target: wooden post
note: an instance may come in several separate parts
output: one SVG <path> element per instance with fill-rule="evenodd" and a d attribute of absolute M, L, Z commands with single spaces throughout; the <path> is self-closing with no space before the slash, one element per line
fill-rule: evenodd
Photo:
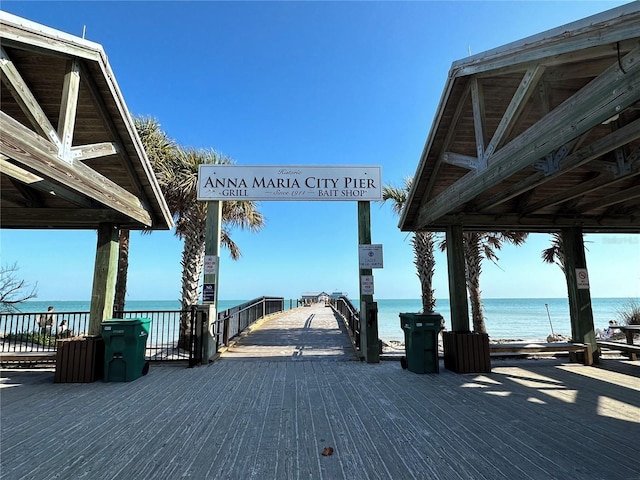
<path fill-rule="evenodd" d="M 215 329 L 217 317 L 217 309 L 219 284 L 220 239 L 222 216 L 222 201 L 209 201 L 207 204 L 207 212 L 205 236 L 205 264 L 208 257 L 213 257 L 214 264 L 213 271 L 207 271 L 207 267 L 205 267 L 203 286 L 203 302 L 207 315 L 206 336 L 202 339 L 203 343 L 204 353 L 202 363 L 205 364 L 212 360 L 216 352 Z"/>
<path fill-rule="evenodd" d="M 372 275 L 372 269 L 359 269 L 360 311 L 360 328 L 361 332 L 360 343 L 360 349 L 367 363 L 379 363 L 380 359 L 380 346 L 378 336 L 377 305 L 374 302 L 373 295 L 362 293 L 362 276 Z M 370 202 L 366 201 L 358 201 L 358 241 L 359 245 L 371 245 L 370 209 Z"/>
<path fill-rule="evenodd" d="M 118 245 L 119 231 L 114 224 L 100 224 L 98 228 L 98 234 L 96 255 L 94 268 L 94 272 L 88 332 L 89 335 L 101 335 L 101 323 L 106 319 L 112 317 L 118 261 Z"/>
<path fill-rule="evenodd" d="M 562 228 L 562 241 L 564 253 L 564 266 L 568 292 L 572 339 L 575 342 L 584 343 L 591 346 L 593 353 L 594 361 L 598 362 L 598 352 L 594 328 L 593 316 L 582 230 L 578 227 Z"/>
<path fill-rule="evenodd" d="M 469 315 L 466 283 L 464 249 L 463 244 L 463 231 L 462 226 L 457 225 L 447 226 L 446 233 L 448 276 L 451 318 L 451 331 L 456 332 L 469 332 Z"/>

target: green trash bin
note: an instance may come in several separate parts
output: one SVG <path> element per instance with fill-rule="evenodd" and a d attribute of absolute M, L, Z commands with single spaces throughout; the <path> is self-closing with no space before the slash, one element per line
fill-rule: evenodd
<path fill-rule="evenodd" d="M 430 313 L 400 313 L 401 325 L 405 335 L 405 350 L 406 356 L 401 359 L 402 367 L 414 373 L 439 373 L 438 336 L 443 324 L 443 317 L 437 313 L 434 312 Z"/>
<path fill-rule="evenodd" d="M 129 318 L 127 319 L 113 319 L 105 320 L 102 324 L 102 335 L 105 345 L 104 382 L 125 382 L 134 380 L 147 373 L 149 365 L 145 358 L 146 344 L 149 333 L 150 318 Z"/>

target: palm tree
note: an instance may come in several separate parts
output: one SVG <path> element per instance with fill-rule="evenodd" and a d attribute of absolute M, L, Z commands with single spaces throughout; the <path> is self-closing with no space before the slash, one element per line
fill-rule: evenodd
<path fill-rule="evenodd" d="M 436 302 L 434 289 L 432 287 L 432 283 L 435 267 L 434 249 L 435 237 L 434 232 L 424 231 L 413 232 L 410 242 L 413 248 L 414 254 L 414 264 L 417 270 L 417 274 L 420 280 L 422 304 L 423 312 L 429 312 L 434 310 Z M 389 185 L 383 186 L 383 201 L 392 200 L 392 209 L 395 214 L 400 215 L 406 203 L 408 192 L 410 191 L 413 179 L 407 176 L 404 181 L 404 186 L 400 188 Z"/>
<path fill-rule="evenodd" d="M 488 259 L 496 265 L 499 259 L 495 252 L 501 249 L 504 243 L 509 243 L 517 246 L 523 244 L 528 235 L 526 232 L 507 231 L 503 232 L 463 232 L 463 242 L 465 258 L 465 271 L 467 288 L 469 295 L 472 313 L 473 331 L 479 333 L 487 333 L 482 304 L 480 281 L 483 260 Z M 446 247 L 446 239 L 440 243 L 440 249 L 444 251 Z"/>
<path fill-rule="evenodd" d="M 231 159 L 215 151 L 189 148 L 178 148 L 177 153 L 170 162 L 160 164 L 157 173 L 158 178 L 169 208 L 173 212 L 176 219 L 176 235 L 184 241 L 182 257 L 182 295 L 181 302 L 183 312 L 198 303 L 200 292 L 200 278 L 204 265 L 207 203 L 197 200 L 197 191 L 198 169 L 200 164 L 215 164 L 222 165 L 234 163 Z M 264 226 L 264 216 L 258 211 L 256 201 L 224 201 L 222 205 L 222 218 L 221 245 L 229 250 L 232 259 L 237 260 L 241 254 L 240 249 L 230 237 L 230 229 L 235 228 L 247 229 L 253 232 L 259 232 Z M 185 316 L 181 319 L 180 332 L 180 344 L 184 346 L 184 341 L 188 339 L 190 327 Z"/>
<path fill-rule="evenodd" d="M 565 272 L 564 259 L 564 255 L 563 242 L 562 235 L 558 232 L 552 232 L 551 245 L 549 248 L 542 250 L 542 258 L 545 263 L 554 264 L 558 265 L 564 273 Z"/>
<path fill-rule="evenodd" d="M 159 170 L 161 164 L 170 164 L 172 158 L 176 155 L 177 147 L 176 143 L 163 131 L 158 120 L 150 117 L 135 117 L 134 124 L 141 141 L 154 172 Z M 114 301 L 114 308 L 124 311 L 127 284 L 128 264 L 130 237 L 130 231 L 127 229 L 121 229 L 119 233 L 119 244 L 118 265 Z"/>

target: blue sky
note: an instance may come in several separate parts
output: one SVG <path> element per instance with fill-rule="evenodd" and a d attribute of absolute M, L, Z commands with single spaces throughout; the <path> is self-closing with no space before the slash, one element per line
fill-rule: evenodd
<path fill-rule="evenodd" d="M 413 176 L 452 62 L 628 2 L 506 2 L 39 2 L 2 0 L 2 10 L 80 37 L 86 25 L 86 38 L 103 46 L 131 114 L 156 117 L 170 136 L 182 145 L 215 149 L 241 164 L 298 165 L 381 165 L 383 183 L 401 185 L 404 177 Z M 295 298 L 307 291 L 346 291 L 355 299 L 358 294 L 357 202 L 262 202 L 259 207 L 268 220 L 265 229 L 256 235 L 235 230 L 232 235 L 244 256 L 235 263 L 223 251 L 220 268 L 220 299 L 228 300 L 273 295 Z M 1 230 L 2 265 L 18 263 L 18 275 L 38 287 L 38 300 L 90 300 L 96 239 L 94 231 L 33 231 Z M 499 254 L 499 265 L 485 264 L 481 281 L 485 298 L 565 297 L 564 277 L 557 266 L 543 264 L 539 253 L 549 245 L 549 235 L 535 234 L 524 247 L 505 247 Z M 168 231 L 147 235 L 132 232 L 128 294 L 130 300 L 179 300 L 181 243 Z M 640 235 L 586 235 L 592 297 L 640 297 Z M 420 290 L 407 233 L 400 232 L 389 205 L 371 204 L 372 243 L 383 243 L 385 267 L 374 271 L 376 298 L 419 298 Z M 438 253 L 435 286 L 437 298 L 448 298 L 445 255 Z"/>

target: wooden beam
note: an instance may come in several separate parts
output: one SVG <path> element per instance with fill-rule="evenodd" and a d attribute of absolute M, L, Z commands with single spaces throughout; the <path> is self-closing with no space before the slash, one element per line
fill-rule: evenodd
<path fill-rule="evenodd" d="M 80 80 L 79 63 L 75 59 L 67 62 L 67 67 L 64 78 L 57 133 L 62 142 L 62 145 L 60 157 L 68 163 L 72 163 L 73 159 L 71 153 L 78 101 Z"/>
<path fill-rule="evenodd" d="M 640 216 L 634 211 L 600 216 L 563 213 L 557 213 L 552 216 L 546 215 L 521 215 L 516 213 L 504 214 L 479 214 L 469 213 L 443 216 L 436 222 L 430 225 L 429 231 L 443 231 L 449 226 L 464 225 L 465 230 L 486 231 L 515 230 L 533 232 L 548 232 L 557 231 L 562 227 L 582 226 L 585 231 L 606 233 L 604 232 L 637 233 L 640 228 Z"/>
<path fill-rule="evenodd" d="M 455 332 L 469 332 L 469 315 L 466 282 L 466 273 L 463 234 L 463 230 L 461 225 L 451 225 L 446 228 L 446 248 L 448 272 L 448 279 L 451 317 L 451 330 Z"/>
<path fill-rule="evenodd" d="M 46 27 L 41 27 L 38 31 L 26 30 L 24 25 L 12 23 L 7 17 L 0 17 L 1 23 L 2 41 L 3 45 L 40 53 L 53 54 L 62 57 L 75 57 L 98 62 L 106 62 L 106 54 L 99 44 Z"/>
<path fill-rule="evenodd" d="M 120 145 L 124 145 L 123 140 L 119 134 L 118 130 L 114 124 L 111 116 L 108 111 L 101 94 L 98 88 L 93 80 L 83 67 L 81 67 L 81 72 L 85 80 L 85 84 L 94 102 L 95 111 L 100 117 L 110 137 L 114 139 L 116 144 Z M 136 173 L 129 160 L 126 156 L 127 154 L 123 149 L 119 149 L 123 159 L 123 167 L 132 183 L 137 190 L 138 194 L 142 193 L 143 189 Z M 146 160 L 146 154 L 143 147 L 139 157 Z M 128 117 L 128 112 L 122 112 L 125 117 Z"/>
<path fill-rule="evenodd" d="M 517 183 L 505 187 L 498 193 L 480 202 L 475 206 L 479 210 L 490 209 L 501 203 L 554 179 L 572 169 L 585 166 L 601 156 L 634 140 L 640 138 L 640 120 L 637 120 L 578 150 L 561 160 L 559 170 L 549 175 L 539 172 L 534 173 Z"/>
<path fill-rule="evenodd" d="M 470 172 L 449 187 L 444 192 L 421 207 L 413 229 L 421 229 L 447 213 L 456 209 L 488 189 L 495 186 L 521 170 L 531 165 L 544 156 L 640 100 L 640 47 L 612 66 L 535 124 L 495 153 L 488 168 L 482 172 Z"/>
<path fill-rule="evenodd" d="M 478 158 L 470 156 L 459 154 L 452 152 L 445 152 L 440 155 L 440 162 L 457 166 L 471 170 L 475 170 L 478 169 Z"/>
<path fill-rule="evenodd" d="M 152 224 L 150 213 L 142 205 L 140 199 L 102 175 L 79 162 L 70 165 L 58 159 L 51 143 L 43 139 L 4 113 L 0 111 L 0 126 L 4 133 L 0 138 L 0 153 L 23 165 L 27 169 L 60 184 L 89 197 L 147 226 Z"/>
<path fill-rule="evenodd" d="M 502 143 L 504 139 L 508 137 L 516 122 L 520 116 L 527 102 L 534 92 L 544 72 L 544 66 L 536 65 L 527 69 L 502 118 L 493 135 L 485 153 L 486 163 L 490 161 L 493 154 L 499 147 Z"/>
<path fill-rule="evenodd" d="M 360 316 L 360 327 L 361 331 L 360 342 L 360 350 L 364 357 L 366 363 L 380 363 L 380 353 L 377 310 L 372 308 L 374 305 L 374 296 L 371 294 L 363 294 L 361 276 L 366 276 L 373 275 L 372 269 L 363 269 L 359 268 L 359 276 Z M 370 201 L 357 201 L 358 228 L 358 245 L 371 245 L 371 234 Z"/>
<path fill-rule="evenodd" d="M 21 184 L 28 186 L 28 188 L 37 190 L 46 194 L 60 198 L 70 202 L 76 206 L 90 208 L 96 206 L 96 203 L 90 199 L 67 189 L 63 188 L 59 185 L 48 181 L 24 169 L 9 162 L 6 156 L 0 154 L 0 172 L 14 179 Z"/>
<path fill-rule="evenodd" d="M 478 81 L 478 79 L 473 77 L 470 82 L 473 113 L 475 139 L 477 159 L 476 170 L 481 171 L 486 170 L 487 164 L 485 153 L 485 126 L 486 120 L 485 115 L 484 96 L 482 86 Z"/>
<path fill-rule="evenodd" d="M 118 144 L 114 142 L 103 142 L 101 143 L 82 145 L 71 147 L 71 155 L 73 159 L 81 161 L 95 158 L 108 156 L 117 154 L 121 152 L 121 150 Z"/>
<path fill-rule="evenodd" d="M 470 95 L 470 85 L 467 85 L 459 103 L 457 104 L 455 112 L 451 121 L 451 127 L 448 131 L 444 140 L 442 150 L 443 152 L 448 150 L 455 132 L 455 127 L 461 118 L 464 107 L 465 101 Z M 441 163 L 440 157 L 439 157 L 427 181 L 427 184 L 422 195 L 423 198 L 428 198 L 436 182 L 437 176 Z M 415 189 L 412 188 L 408 199 L 407 206 L 411 206 L 412 199 L 411 195 Z M 427 147 L 425 147 L 425 152 L 423 152 L 420 164 L 424 163 L 424 157 L 426 153 Z M 418 185 L 419 176 L 416 176 L 414 180 L 414 187 Z M 405 214 L 403 211 L 403 218 Z"/>
<path fill-rule="evenodd" d="M 563 228 L 561 232 L 564 254 L 564 264 L 569 300 L 572 340 L 590 345 L 594 354 L 594 359 L 597 364 L 597 347 L 593 320 L 588 273 L 582 230 L 577 227 L 572 228 Z"/>
<path fill-rule="evenodd" d="M 598 200 L 582 204 L 579 205 L 580 211 L 587 212 L 597 209 L 610 206 L 640 197 L 640 185 L 617 192 L 616 193 L 600 197 Z"/>
<path fill-rule="evenodd" d="M 627 172 L 627 173 L 616 175 L 613 169 L 601 174 L 595 178 L 581 182 L 554 195 L 549 196 L 543 200 L 527 206 L 521 213 L 529 214 L 539 211 L 547 207 L 560 204 L 572 199 L 580 197 L 604 187 L 612 185 L 622 180 L 638 175 L 640 172 L 640 162 L 637 161 L 632 163 Z M 640 120 L 636 121 L 640 124 Z M 640 137 L 640 129 L 638 133 Z"/>
<path fill-rule="evenodd" d="M 610 53 L 613 46 L 618 42 L 622 45 L 627 45 L 625 41 L 637 39 L 640 14 L 634 1 L 625 6 L 626 12 L 612 19 L 607 12 L 586 18 L 572 24 L 573 31 L 567 33 L 565 25 L 481 53 L 453 63 L 451 75 L 458 77 L 473 75 L 485 72 L 489 73 L 505 68 L 512 68 L 532 62 L 553 65 L 559 63 L 566 63 L 568 58 L 576 62 Z"/>
<path fill-rule="evenodd" d="M 133 224 L 131 220 L 115 211 L 105 208 L 100 209 L 86 208 L 82 209 L 74 208 L 26 208 L 22 206 L 14 208 L 3 206 L 2 211 L 2 228 L 13 228 L 30 229 L 34 228 L 83 229 L 95 229 L 98 223 L 112 223 L 125 226 L 131 229 L 140 229 L 140 223 Z"/>
<path fill-rule="evenodd" d="M 29 120 L 31 124 L 43 137 L 47 139 L 55 146 L 59 154 L 62 144 L 60 138 L 35 97 L 4 49 L 0 46 L 0 70 L 2 74 L 2 81 Z"/>
<path fill-rule="evenodd" d="M 113 302 L 115 291 L 115 283 L 117 274 L 119 229 L 114 225 L 106 223 L 99 225 L 96 254 L 95 260 L 88 331 L 89 335 L 101 335 L 101 325 L 103 321 L 112 317 L 113 311 Z"/>

